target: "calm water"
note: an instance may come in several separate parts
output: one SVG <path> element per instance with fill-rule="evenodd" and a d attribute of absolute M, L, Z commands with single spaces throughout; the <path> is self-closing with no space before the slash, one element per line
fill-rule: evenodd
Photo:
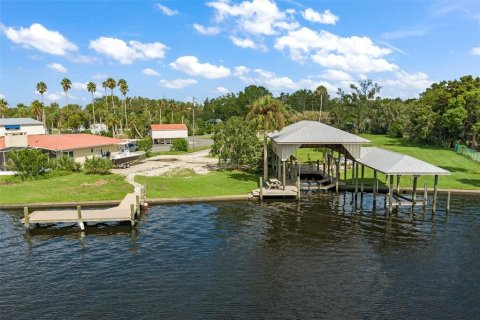
<path fill-rule="evenodd" d="M 134 233 L 129 226 L 115 225 L 88 227 L 84 238 L 76 227 L 62 226 L 34 229 L 27 238 L 19 221 L 22 212 L 0 212 L 0 319 L 95 319 L 113 318 L 126 319 L 205 318 L 209 319 L 306 318 L 383 319 L 387 318 L 442 319 L 478 319 L 480 312 L 480 198 L 452 196 L 452 211 L 446 216 L 444 199 L 440 199 L 440 209 L 434 217 L 417 207 L 413 216 L 409 207 L 386 216 L 381 200 L 373 212 L 371 197 L 363 199 L 363 210 L 353 208 L 351 194 L 312 195 L 299 203 L 278 201 L 265 203 L 225 203 L 157 206 L 152 207 Z"/>

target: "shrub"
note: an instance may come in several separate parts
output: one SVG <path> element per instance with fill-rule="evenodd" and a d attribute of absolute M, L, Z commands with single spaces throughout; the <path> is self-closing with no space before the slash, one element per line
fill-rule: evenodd
<path fill-rule="evenodd" d="M 152 148 L 153 144 L 152 139 L 148 136 L 146 136 L 146 137 L 138 141 L 137 142 L 137 149 L 145 152 L 145 156 L 148 157 L 151 155 Z"/>
<path fill-rule="evenodd" d="M 175 139 L 172 144 L 171 146 L 171 150 L 174 151 L 183 151 L 187 152 L 189 147 L 189 144 L 187 140 L 185 139 Z"/>
<path fill-rule="evenodd" d="M 65 171 L 70 172 L 79 172 L 81 169 L 81 164 L 76 162 L 71 158 L 67 157 L 63 157 L 58 159 L 54 159 L 50 161 L 50 167 L 55 170 Z"/>
<path fill-rule="evenodd" d="M 84 163 L 84 170 L 86 174 L 109 174 L 113 166 L 113 164 L 110 159 L 106 158 L 97 157 L 93 156 L 92 158 L 87 158 Z"/>
<path fill-rule="evenodd" d="M 45 170 L 48 166 L 48 156 L 41 151 L 37 149 L 25 149 L 20 151 L 13 151 L 9 153 L 9 167 L 10 169 L 18 172 L 18 176 L 23 180 L 30 178 L 37 178 L 41 175 L 45 173 Z"/>

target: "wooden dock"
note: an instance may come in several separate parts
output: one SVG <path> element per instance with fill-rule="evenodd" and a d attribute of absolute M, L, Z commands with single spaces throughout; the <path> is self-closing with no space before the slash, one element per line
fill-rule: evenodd
<path fill-rule="evenodd" d="M 284 191 L 283 188 L 278 189 L 274 189 L 262 188 L 261 193 L 262 191 L 262 196 L 263 198 L 274 197 L 297 197 L 298 195 L 297 187 L 292 185 L 286 185 Z M 260 188 L 253 190 L 251 193 L 253 197 L 260 197 Z"/>
<path fill-rule="evenodd" d="M 28 208 L 24 208 L 24 218 L 20 221 L 23 222 L 28 230 L 31 224 L 72 223 L 78 223 L 81 230 L 85 229 L 84 223 L 89 222 L 95 223 L 100 222 L 113 222 L 130 221 L 132 226 L 134 226 L 136 217 L 140 215 L 141 198 L 139 194 L 131 193 L 126 195 L 119 205 L 115 207 L 106 209 L 93 209 L 83 210 L 78 205 L 76 210 L 52 210 L 28 212 Z"/>

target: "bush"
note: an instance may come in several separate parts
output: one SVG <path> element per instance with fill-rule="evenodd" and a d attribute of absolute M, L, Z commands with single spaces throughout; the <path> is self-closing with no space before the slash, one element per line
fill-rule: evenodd
<path fill-rule="evenodd" d="M 189 144 L 187 140 L 185 139 L 175 139 L 172 144 L 171 146 L 171 150 L 174 151 L 183 151 L 188 152 Z"/>
<path fill-rule="evenodd" d="M 9 153 L 9 165 L 8 165 L 10 169 L 18 172 L 18 176 L 23 180 L 30 178 L 37 178 L 41 175 L 45 173 L 45 170 L 48 166 L 48 156 L 41 151 L 37 149 L 26 149 L 19 151 L 13 151 Z"/>
<path fill-rule="evenodd" d="M 148 136 L 146 136 L 146 137 L 138 141 L 137 142 L 137 150 L 146 152 L 145 153 L 145 156 L 148 157 L 151 155 L 152 148 L 153 144 L 152 139 Z"/>
<path fill-rule="evenodd" d="M 50 161 L 50 166 L 53 170 L 57 170 L 71 172 L 79 172 L 82 168 L 80 163 L 75 162 L 72 158 L 67 157 L 63 157 L 58 159 L 54 159 Z"/>
<path fill-rule="evenodd" d="M 92 158 L 87 158 L 84 163 L 84 170 L 86 174 L 109 174 L 111 169 L 112 169 L 113 165 L 112 161 L 110 159 L 106 158 L 97 157 L 93 156 Z"/>

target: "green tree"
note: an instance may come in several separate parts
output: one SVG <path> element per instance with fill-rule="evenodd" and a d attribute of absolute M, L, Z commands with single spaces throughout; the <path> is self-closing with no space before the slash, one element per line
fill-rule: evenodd
<path fill-rule="evenodd" d="M 0 115 L 3 119 L 4 118 L 6 113 L 8 109 L 8 102 L 3 98 L 1 98 L 0 101 Z"/>
<path fill-rule="evenodd" d="M 270 95 L 266 95 L 259 98 L 253 102 L 250 111 L 247 115 L 246 119 L 253 122 L 257 128 L 263 130 L 263 158 L 264 180 L 265 182 L 268 177 L 268 159 L 267 150 L 268 144 L 267 135 L 269 130 L 274 130 L 283 128 L 286 122 L 286 113 L 285 108 L 282 102 L 274 98 Z"/>
<path fill-rule="evenodd" d="M 112 78 L 108 78 L 106 81 L 106 85 L 111 91 L 112 109 L 113 110 L 115 110 L 115 105 L 113 95 L 113 91 L 116 87 L 117 85 L 116 81 Z"/>
<path fill-rule="evenodd" d="M 150 156 L 152 150 L 153 144 L 153 143 L 152 139 L 148 136 L 145 137 L 137 142 L 137 144 L 138 150 L 143 151 L 145 152 L 145 156 L 148 157 Z"/>
<path fill-rule="evenodd" d="M 239 169 L 245 166 L 247 166 L 254 171 L 258 170 L 262 161 L 261 144 L 256 135 L 256 131 L 252 124 L 246 123 L 241 117 L 232 117 L 225 122 L 216 126 L 212 138 L 214 142 L 210 152 L 213 156 L 217 156 L 221 164 L 229 165 L 236 169 Z"/>
<path fill-rule="evenodd" d="M 324 98 L 328 99 L 328 92 L 325 86 L 321 85 L 315 89 L 315 96 L 319 97 L 320 99 L 319 119 L 318 121 L 320 122 L 322 117 L 323 103 Z"/>
<path fill-rule="evenodd" d="M 87 91 L 91 93 L 92 97 L 93 113 L 93 123 L 96 124 L 95 113 L 95 107 L 94 94 L 96 91 L 96 84 L 93 82 L 89 82 L 87 85 Z"/>
<path fill-rule="evenodd" d="M 32 116 L 38 120 L 40 121 L 42 119 L 44 112 L 44 107 L 43 103 L 37 100 L 34 100 L 32 103 L 30 108 Z"/>
<path fill-rule="evenodd" d="M 24 149 L 20 151 L 15 151 L 9 152 L 9 161 L 8 165 L 11 170 L 18 172 L 17 174 L 23 180 L 30 178 L 34 179 L 45 173 L 45 170 L 48 166 L 48 156 L 38 149 Z"/>
<path fill-rule="evenodd" d="M 36 86 L 37 92 L 41 93 L 42 103 L 44 106 L 44 95 L 47 91 L 47 86 L 44 82 L 40 81 L 42 82 L 38 82 Z M 43 111 L 42 117 L 42 121 L 44 124 L 46 123 L 45 108 Z"/>
<path fill-rule="evenodd" d="M 118 81 L 118 85 L 121 92 L 123 96 L 124 111 L 125 119 L 125 129 L 129 128 L 128 127 L 127 111 L 126 100 L 125 100 L 127 92 L 129 91 L 129 88 L 126 80 L 122 79 L 119 79 Z"/>
<path fill-rule="evenodd" d="M 70 80 L 67 78 L 65 78 L 61 80 L 61 83 L 60 83 L 66 96 L 66 105 L 68 105 L 68 92 L 71 88 L 72 84 Z"/>

